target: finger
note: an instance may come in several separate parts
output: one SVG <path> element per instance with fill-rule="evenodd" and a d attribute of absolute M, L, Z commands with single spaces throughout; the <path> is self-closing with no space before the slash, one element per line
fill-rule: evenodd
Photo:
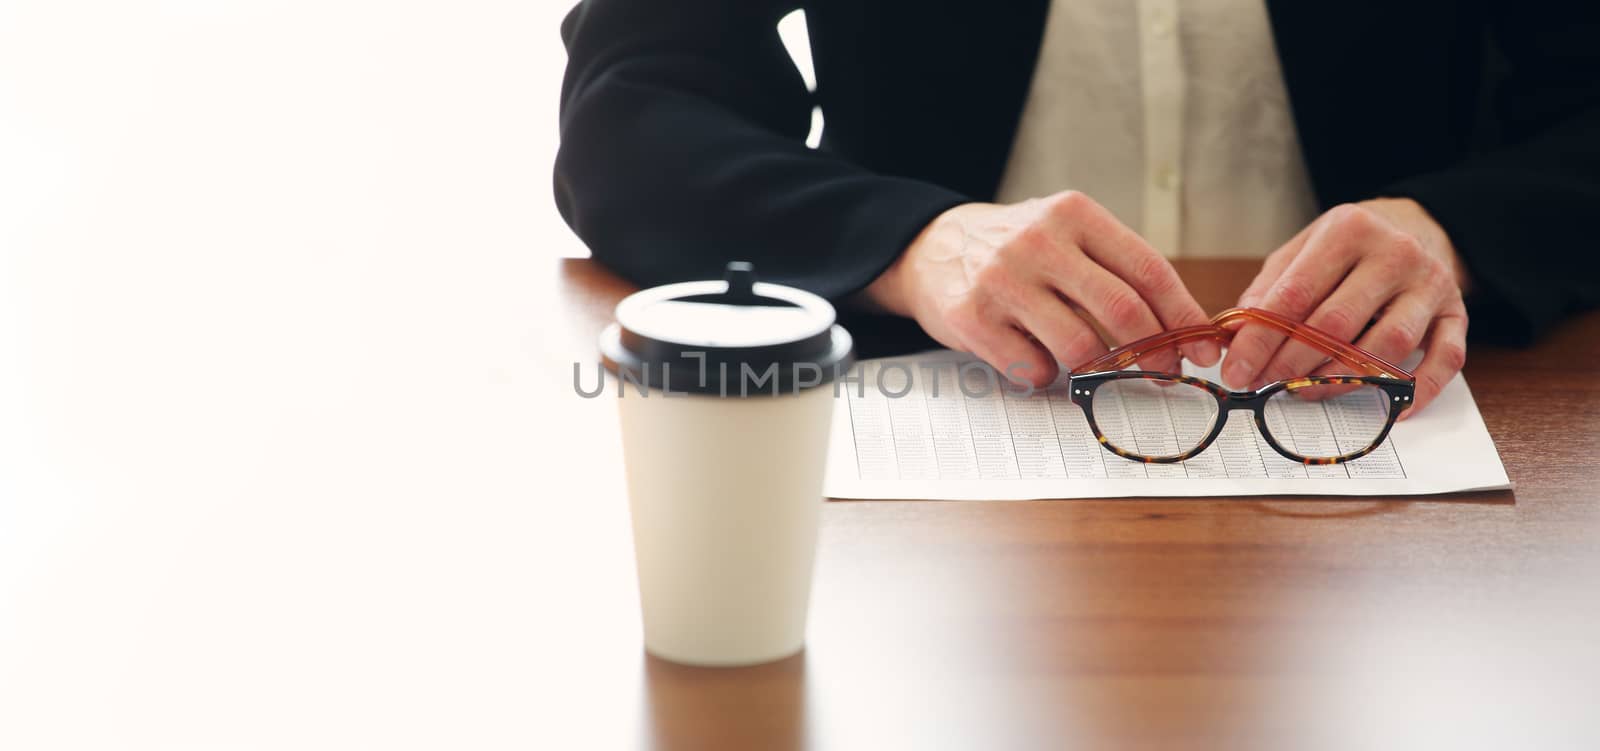
<path fill-rule="evenodd" d="M 1051 197 L 1053 214 L 1070 239 L 1093 261 L 1119 279 L 1141 299 L 1160 326 L 1167 328 L 1203 325 L 1210 319 L 1183 284 L 1175 268 L 1142 238 L 1118 220 L 1111 212 L 1080 193 L 1069 191 Z M 1220 357 L 1220 345 L 1208 339 L 1183 345 L 1182 352 L 1195 362 L 1205 365 L 1214 364 Z"/>
<path fill-rule="evenodd" d="M 1363 261 L 1348 276 L 1305 321 L 1307 325 L 1346 342 L 1353 342 L 1378 312 L 1399 290 L 1403 280 L 1384 264 Z M 1308 374 L 1329 358 L 1324 352 L 1306 343 L 1289 339 L 1276 352 L 1255 380 L 1255 386 Z M 1404 307 L 1398 299 L 1396 308 L 1385 312 L 1385 317 L 1394 318 L 1383 329 L 1386 343 L 1400 333 L 1415 331 L 1415 337 L 1407 341 L 1395 340 L 1398 345 L 1416 347 L 1437 304 L 1426 294 L 1405 295 Z M 1407 328 L 1418 314 L 1422 316 L 1419 327 Z"/>
<path fill-rule="evenodd" d="M 1357 346 L 1383 359 L 1393 362 L 1401 362 L 1417 348 L 1437 311 L 1438 303 L 1426 292 L 1416 291 L 1403 295 L 1388 306 L 1378 321 L 1356 342 Z M 1327 385 L 1304 390 L 1296 395 L 1311 399 L 1330 398 L 1361 388 L 1357 386 Z M 1316 369 L 1318 375 L 1350 375 L 1350 367 L 1336 360 Z M 1294 377 L 1290 375 L 1272 379 Z"/>
<path fill-rule="evenodd" d="M 1291 261 L 1303 249 L 1306 239 L 1312 230 L 1313 224 L 1304 228 L 1277 250 L 1267 256 L 1261 269 L 1246 290 L 1240 297 L 1237 303 L 1239 307 L 1258 307 L 1274 281 L 1278 279 Z"/>
<path fill-rule="evenodd" d="M 1429 296 L 1415 291 L 1402 296 L 1384 310 L 1379 320 L 1368 329 L 1355 344 L 1360 348 L 1389 362 L 1401 362 L 1418 347 L 1437 309 L 1437 304 L 1430 301 Z M 1308 398 L 1326 398 L 1357 390 L 1360 386 L 1329 385 L 1314 387 L 1315 391 L 1308 390 L 1302 395 Z M 1315 375 L 1351 375 L 1351 367 L 1334 359 L 1316 369 Z"/>
<path fill-rule="evenodd" d="M 1162 328 L 1155 314 L 1133 288 L 1112 273 L 1087 259 L 1066 264 L 1065 275 L 1055 281 L 1065 287 L 1062 291 L 1068 298 L 1075 301 L 1103 326 L 1111 337 L 1119 343 L 1127 343 L 1160 333 Z M 1179 372 L 1181 365 L 1178 349 L 1173 348 L 1163 352 L 1157 352 L 1141 359 L 1140 366 L 1149 370 L 1167 372 Z"/>
<path fill-rule="evenodd" d="M 1041 344 L 1058 364 L 1071 369 L 1106 353 L 1107 349 L 1100 337 L 1053 289 L 1040 289 L 1037 295 L 1030 295 L 1014 313 L 1023 329 Z"/>
<path fill-rule="evenodd" d="M 1403 294 L 1387 307 L 1378 319 L 1357 343 L 1359 347 L 1381 358 L 1394 363 L 1402 362 L 1421 345 L 1433 319 L 1439 314 L 1439 301 L 1425 291 L 1416 290 Z"/>
<path fill-rule="evenodd" d="M 1401 419 L 1409 418 L 1434 400 L 1463 367 L 1466 359 L 1467 318 L 1463 309 L 1457 309 L 1434 320 L 1428 334 L 1424 356 L 1415 371 L 1416 388 L 1412 406 L 1401 414 Z"/>
<path fill-rule="evenodd" d="M 1259 307 L 1268 290 L 1282 275 L 1283 271 L 1302 250 L 1307 236 L 1315 225 L 1311 224 L 1301 230 L 1290 241 L 1268 256 L 1261 269 L 1238 301 L 1238 306 L 1248 308 Z M 1244 352 L 1249 351 L 1251 338 L 1254 334 L 1245 337 L 1245 348 L 1241 351 L 1236 345 L 1238 333 L 1242 333 L 1244 328 L 1260 328 L 1256 327 L 1242 327 L 1229 344 L 1229 355 L 1225 358 L 1221 372 L 1233 376 L 1223 375 L 1224 381 L 1235 388 L 1242 389 L 1250 386 L 1254 379 L 1255 366 L 1261 359 L 1258 354 L 1256 362 L 1245 357 Z"/>
<path fill-rule="evenodd" d="M 1353 207 L 1340 207 L 1329 212 L 1315 223 L 1316 227 L 1306 238 L 1304 247 L 1288 264 L 1281 275 L 1270 286 L 1258 307 L 1279 313 L 1297 321 L 1304 321 L 1345 278 L 1358 259 L 1358 254 L 1377 229 L 1376 220 L 1366 217 L 1366 213 Z M 1261 373 L 1284 340 L 1285 335 L 1273 328 L 1258 324 L 1245 324 L 1233 338 L 1222 372 L 1225 381 L 1236 388 L 1246 388 L 1258 381 Z"/>
<path fill-rule="evenodd" d="M 1010 378 L 1043 389 L 1053 383 L 1059 372 L 1056 362 L 1042 346 L 1016 327 L 1008 323 L 992 326 L 967 340 L 969 350 L 998 371 L 1002 378 Z"/>

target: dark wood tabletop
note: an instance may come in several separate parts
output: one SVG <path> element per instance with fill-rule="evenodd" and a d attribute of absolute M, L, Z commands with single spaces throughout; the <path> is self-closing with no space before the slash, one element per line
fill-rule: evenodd
<path fill-rule="evenodd" d="M 1465 374 L 1514 486 L 1514 490 L 1411 498 L 1124 499 L 1003 502 L 897 501 L 830 502 L 825 506 L 807 649 L 795 658 L 751 669 L 704 669 L 676 666 L 645 655 L 634 631 L 598 630 L 584 649 L 632 664 L 638 679 L 594 687 L 572 701 L 639 712 L 638 745 L 667 748 L 1547 748 L 1600 747 L 1594 700 L 1600 670 L 1600 314 L 1570 321 L 1532 349 L 1471 348 Z M 589 260 L 561 260 L 554 268 L 547 314 L 561 329 L 544 351 L 562 381 L 574 361 L 594 361 L 593 339 L 628 286 Z M 620 456 L 603 454 L 556 467 L 576 511 L 607 515 L 605 551 L 627 551 L 621 482 L 593 482 L 598 474 L 620 475 Z M 1255 273 L 1253 260 L 1179 261 L 1182 277 L 1210 312 L 1227 308 Z M 569 389 L 549 389 L 550 413 L 590 422 L 600 440 L 615 441 L 607 405 L 577 399 Z M 593 619 L 638 619 L 631 592 L 609 591 Z M 612 575 L 592 584 L 620 590 L 632 582 Z"/>

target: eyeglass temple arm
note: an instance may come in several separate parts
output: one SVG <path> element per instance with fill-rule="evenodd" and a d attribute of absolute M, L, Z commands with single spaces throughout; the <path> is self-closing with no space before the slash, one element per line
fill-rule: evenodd
<path fill-rule="evenodd" d="M 1237 331 L 1226 327 L 1232 324 L 1259 323 L 1276 329 L 1319 350 L 1326 355 L 1369 375 L 1407 380 L 1413 377 L 1409 372 L 1356 346 L 1341 341 L 1321 331 L 1268 311 L 1254 308 L 1233 308 L 1224 311 L 1212 318 L 1210 325 L 1185 327 L 1168 331 L 1127 344 L 1073 369 L 1075 373 L 1124 369 L 1149 353 L 1202 339 L 1213 339 L 1226 344 Z"/>
<path fill-rule="evenodd" d="M 1231 308 L 1220 313 L 1211 320 L 1212 325 L 1222 328 L 1236 321 L 1247 319 L 1268 325 L 1313 346 L 1327 355 L 1353 368 L 1366 371 L 1369 375 L 1406 380 L 1414 378 L 1410 372 L 1389 361 L 1350 343 L 1345 342 L 1320 330 L 1267 310 L 1256 308 Z"/>

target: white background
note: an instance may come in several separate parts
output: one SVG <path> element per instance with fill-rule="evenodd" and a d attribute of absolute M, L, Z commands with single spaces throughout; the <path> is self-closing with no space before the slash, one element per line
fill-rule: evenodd
<path fill-rule="evenodd" d="M 543 367 L 560 329 L 549 268 L 556 256 L 586 254 L 556 215 L 550 190 L 563 53 L 557 28 L 568 2 L 501 2 L 4 0 L 0 5 L 0 749 L 525 747 L 560 723 L 628 736 L 633 706 L 563 710 L 562 699 L 623 692 L 638 673 L 637 627 L 621 492 L 598 470 L 591 490 L 618 503 L 588 515 L 564 510 L 573 490 L 540 481 L 552 464 L 583 458 L 562 444 L 596 439 L 578 430 L 550 436 L 531 394 L 558 387 Z M 590 655 L 560 643 L 580 633 L 621 647 Z"/>

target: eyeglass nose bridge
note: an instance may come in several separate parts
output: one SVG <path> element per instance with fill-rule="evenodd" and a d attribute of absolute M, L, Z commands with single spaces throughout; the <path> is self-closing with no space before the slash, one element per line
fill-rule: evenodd
<path fill-rule="evenodd" d="M 1264 409 L 1267 402 L 1279 389 L 1268 387 L 1260 390 L 1240 391 L 1227 391 L 1216 394 L 1221 412 L 1229 412 L 1237 410 L 1245 410 L 1259 413 Z"/>

